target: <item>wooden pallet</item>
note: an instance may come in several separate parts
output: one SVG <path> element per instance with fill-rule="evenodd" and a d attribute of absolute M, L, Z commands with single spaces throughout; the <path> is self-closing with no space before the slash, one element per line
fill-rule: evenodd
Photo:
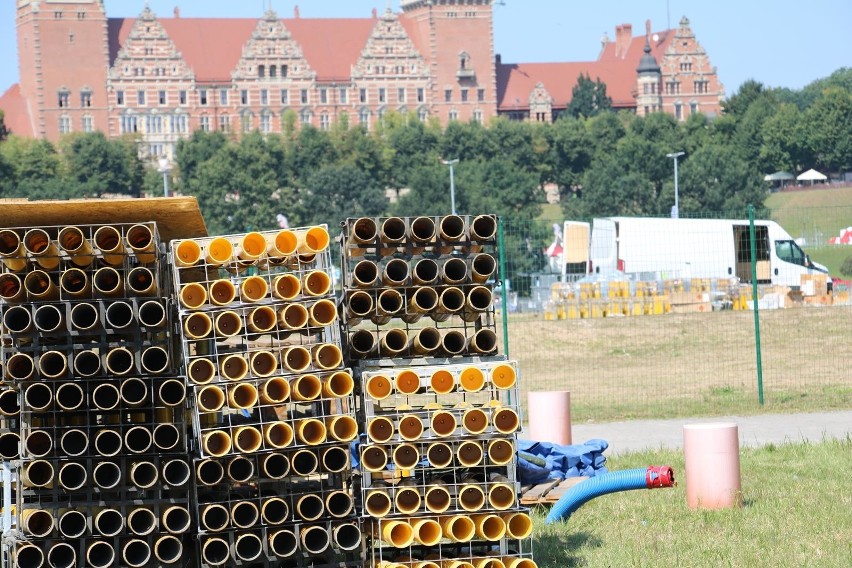
<path fill-rule="evenodd" d="M 553 505 L 571 488 L 575 485 L 587 479 L 587 477 L 574 477 L 563 480 L 554 480 L 536 485 L 529 485 L 521 487 L 520 503 L 525 506 L 540 505 Z"/>

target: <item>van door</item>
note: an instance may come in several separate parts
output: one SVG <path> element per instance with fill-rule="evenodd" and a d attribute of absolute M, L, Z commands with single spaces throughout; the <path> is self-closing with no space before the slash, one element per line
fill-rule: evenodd
<path fill-rule="evenodd" d="M 597 273 L 612 271 L 617 269 L 617 243 L 616 222 L 611 219 L 594 219 L 593 224 L 592 233 L 591 252 L 592 272 Z"/>
<path fill-rule="evenodd" d="M 590 224 L 585 222 L 579 222 L 565 221 L 563 229 L 563 275 L 586 275 L 589 271 L 590 249 Z"/>
<path fill-rule="evenodd" d="M 750 225 L 733 225 L 734 241 L 736 252 L 736 275 L 741 282 L 752 282 L 752 262 L 750 232 Z M 768 226 L 763 225 L 755 225 L 756 257 L 757 279 L 758 284 L 771 284 L 772 278 L 770 259 L 771 258 Z"/>

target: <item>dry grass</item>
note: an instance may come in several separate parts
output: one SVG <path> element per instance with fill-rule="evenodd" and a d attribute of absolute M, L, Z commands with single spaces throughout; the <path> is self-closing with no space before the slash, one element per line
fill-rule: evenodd
<path fill-rule="evenodd" d="M 761 312 L 761 335 L 764 390 L 767 404 L 762 408 L 758 405 L 753 313 L 749 312 L 723 312 L 580 320 L 544 321 L 540 315 L 526 314 L 509 316 L 510 356 L 519 361 L 523 377 L 521 384 L 523 401 L 528 390 L 571 390 L 572 410 L 576 420 L 608 420 L 628 418 L 811 410 L 852 407 L 852 388 L 846 366 L 852 357 L 852 345 L 843 334 L 852 322 L 852 309 L 844 305 L 827 308 L 802 308 Z"/>

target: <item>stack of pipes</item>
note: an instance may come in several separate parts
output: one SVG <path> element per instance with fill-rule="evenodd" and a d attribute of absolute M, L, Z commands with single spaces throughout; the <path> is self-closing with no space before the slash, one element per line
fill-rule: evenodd
<path fill-rule="evenodd" d="M 529 539 L 532 526 L 528 513 L 519 507 L 515 474 L 515 434 L 519 428 L 517 365 L 498 355 L 492 291 L 499 278 L 496 216 L 450 216 L 438 217 L 348 219 L 343 231 L 344 315 L 348 357 L 355 366 L 362 397 L 361 417 L 363 432 L 359 455 L 362 473 L 362 506 L 368 540 L 368 565 L 389 568 L 434 568 L 440 566 L 489 568 L 534 567 Z"/>
<path fill-rule="evenodd" d="M 3 330 L 3 389 L 0 393 L 0 409 L 6 429 L 0 436 L 0 451 L 4 460 L 20 459 L 16 499 L 18 528 L 27 539 L 16 544 L 13 554 L 16 566 L 29 568 L 89 566 L 95 568 L 123 565 L 135 568 L 180 563 L 186 556 L 184 547 L 193 531 L 188 499 L 190 477 L 184 421 L 184 382 L 175 378 L 171 338 L 170 290 L 165 261 L 155 223 L 4 229 L 0 230 L 0 313 Z"/>
<path fill-rule="evenodd" d="M 350 371 L 343 368 L 338 311 L 333 297 L 329 235 L 325 225 L 306 228 L 174 241 L 171 245 L 174 281 L 178 297 L 181 343 L 196 446 L 194 466 L 199 537 L 198 560 L 202 566 L 245 564 L 294 566 L 351 563 L 359 565 L 362 539 L 353 496 L 347 488 L 350 476 L 349 445 L 358 435 L 354 413 L 354 381 Z"/>

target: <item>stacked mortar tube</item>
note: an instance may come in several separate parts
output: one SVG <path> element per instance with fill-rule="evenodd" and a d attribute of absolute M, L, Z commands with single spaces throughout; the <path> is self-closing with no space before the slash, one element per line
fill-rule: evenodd
<path fill-rule="evenodd" d="M 333 298 L 328 230 L 322 225 L 308 228 L 176 241 L 171 244 L 175 286 L 178 295 L 181 342 L 195 438 L 195 504 L 199 527 L 198 562 L 203 566 L 247 564 L 278 566 L 360 565 L 362 554 L 361 530 L 349 484 L 351 468 L 348 445 L 358 436 L 354 414 L 354 383 L 351 373 L 343 367 L 337 306 Z"/>
<path fill-rule="evenodd" d="M 516 434 L 519 427 L 517 365 L 498 356 L 493 305 L 493 285 L 499 281 L 496 216 L 451 216 L 437 217 L 349 219 L 342 235 L 342 258 L 345 289 L 343 300 L 348 357 L 358 368 L 363 433 L 359 453 L 368 563 L 386 568 L 465 568 L 534 567 L 529 539 L 532 527 L 528 512 L 519 507 L 515 465 Z"/>
<path fill-rule="evenodd" d="M 13 459 L 15 432 L 21 441 L 17 473 L 17 526 L 21 538 L 13 549 L 12 564 L 21 568 L 89 566 L 99 568 L 118 565 L 135 567 L 177 565 L 185 561 L 188 537 L 193 531 L 188 496 L 191 469 L 186 457 L 184 415 L 185 389 L 182 380 L 172 377 L 170 287 L 164 275 L 165 261 L 155 223 L 0 229 L 0 313 L 3 323 L 3 389 L 0 393 L 0 412 L 9 428 L 0 438 L 4 459 Z"/>

